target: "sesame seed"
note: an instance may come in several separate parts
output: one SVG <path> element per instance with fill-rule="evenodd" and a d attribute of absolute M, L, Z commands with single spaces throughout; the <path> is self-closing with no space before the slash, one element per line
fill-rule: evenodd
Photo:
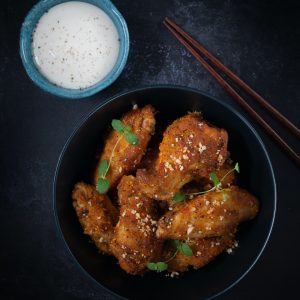
<path fill-rule="evenodd" d="M 203 143 L 199 142 L 198 149 L 198 150 L 200 153 L 200 154 L 208 148 L 204 145 L 201 144 Z"/>
<path fill-rule="evenodd" d="M 223 159 L 223 157 L 220 153 L 217 159 L 219 163 L 221 163 Z"/>
<path fill-rule="evenodd" d="M 182 164 L 181 160 L 180 159 L 176 159 L 175 162 L 180 165 Z"/>
<path fill-rule="evenodd" d="M 207 212 L 207 214 L 211 214 L 214 210 L 214 208 L 212 206 Z"/>
<path fill-rule="evenodd" d="M 194 227 L 190 224 L 188 224 L 187 235 L 188 235 L 193 231 Z"/>
<path fill-rule="evenodd" d="M 229 248 L 226 250 L 228 254 L 232 254 L 232 252 L 233 252 L 231 248 Z"/>
<path fill-rule="evenodd" d="M 179 276 L 179 273 L 175 271 L 174 271 L 170 273 L 170 277 L 172 278 L 176 276 Z"/>
<path fill-rule="evenodd" d="M 166 169 L 164 170 L 169 169 L 170 171 L 174 171 L 174 169 L 170 163 L 169 162 L 165 162 L 164 165 Z"/>

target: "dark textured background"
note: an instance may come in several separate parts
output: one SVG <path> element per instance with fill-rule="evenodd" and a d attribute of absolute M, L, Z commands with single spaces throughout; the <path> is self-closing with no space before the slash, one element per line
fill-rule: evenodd
<path fill-rule="evenodd" d="M 119 0 L 114 1 L 128 23 L 131 41 L 131 47 L 127 66 L 117 81 L 103 92 L 82 101 L 69 101 L 44 93 L 32 83 L 23 70 L 18 52 L 19 31 L 23 19 L 35 1 L 7 1 L 1 1 L 0 19 L 1 25 L 0 97 L 1 101 L 0 112 L 1 163 L 0 198 L 1 245 L 0 250 L 0 299 L 18 299 L 22 298 L 41 299 L 116 299 L 81 272 L 67 250 L 57 231 L 52 208 L 52 185 L 56 164 L 64 143 L 81 119 L 97 105 L 116 93 L 140 86 L 154 84 L 176 84 L 198 88 L 236 106 L 233 102 L 206 72 L 179 44 L 162 25 L 163 16 L 168 15 L 204 44 L 226 64 L 267 99 L 299 127 L 300 123 L 299 72 L 300 34 L 298 1 L 219 1 L 215 0 L 195 1 L 178 1 L 149 0 L 145 1 Z M 262 136 L 272 159 L 278 186 L 278 211 L 271 239 L 258 263 L 240 283 L 218 299 L 278 299 L 295 297 L 298 290 L 300 245 L 299 238 L 300 219 L 299 170 L 293 164 L 258 127 L 254 125 Z M 280 128 L 264 113 L 265 117 L 276 129 Z M 291 136 L 283 130 L 279 130 L 292 143 Z M 300 148 L 295 141 L 294 146 Z"/>

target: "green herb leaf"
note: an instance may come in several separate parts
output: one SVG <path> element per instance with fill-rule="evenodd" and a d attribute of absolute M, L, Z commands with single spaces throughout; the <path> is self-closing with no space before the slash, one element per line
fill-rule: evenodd
<path fill-rule="evenodd" d="M 105 175 L 107 171 L 108 167 L 108 161 L 106 160 L 102 160 L 98 169 L 98 174 L 99 172 L 100 177 L 104 178 Z"/>
<path fill-rule="evenodd" d="M 132 126 L 131 125 L 127 125 L 124 127 L 124 131 L 130 132 L 132 130 Z"/>
<path fill-rule="evenodd" d="M 239 163 L 236 163 L 234 168 L 238 174 L 239 172 L 240 174 L 240 170 Z"/>
<path fill-rule="evenodd" d="M 209 176 L 211 180 L 216 188 L 220 187 L 221 184 L 219 179 L 217 175 L 215 174 L 217 173 L 211 172 L 213 173 L 209 173 Z"/>
<path fill-rule="evenodd" d="M 192 256 L 193 254 L 193 252 L 189 245 L 185 243 L 182 243 L 180 248 L 179 250 L 184 254 L 187 256 Z"/>
<path fill-rule="evenodd" d="M 153 271 L 157 271 L 158 267 L 157 268 L 157 263 L 150 262 L 146 264 L 147 268 Z"/>
<path fill-rule="evenodd" d="M 139 140 L 136 134 L 132 133 L 133 132 L 128 132 L 126 131 L 124 135 L 126 141 L 130 144 L 137 145 L 139 144 Z"/>
<path fill-rule="evenodd" d="M 185 194 L 182 192 L 177 192 L 173 198 L 173 201 L 177 203 L 186 200 L 186 194 Z"/>
<path fill-rule="evenodd" d="M 125 126 L 122 122 L 122 121 L 115 119 L 113 119 L 111 124 L 114 130 L 115 129 L 117 132 L 122 133 L 123 133 Z"/>
<path fill-rule="evenodd" d="M 110 183 L 107 179 L 101 178 L 99 178 L 97 182 L 97 191 L 101 194 L 103 194 L 107 192 L 109 188 L 110 184 Z"/>
<path fill-rule="evenodd" d="M 161 272 L 167 270 L 168 266 L 169 265 L 165 262 L 158 262 L 156 263 L 157 267 L 157 271 Z"/>
<path fill-rule="evenodd" d="M 173 240 L 171 241 L 173 246 L 177 249 L 180 247 L 181 243 L 181 241 L 177 240 Z"/>
<path fill-rule="evenodd" d="M 146 264 L 147 268 L 153 271 L 161 272 L 166 270 L 168 268 L 168 264 L 165 262 L 159 262 L 153 263 L 155 262 L 150 262 Z"/>

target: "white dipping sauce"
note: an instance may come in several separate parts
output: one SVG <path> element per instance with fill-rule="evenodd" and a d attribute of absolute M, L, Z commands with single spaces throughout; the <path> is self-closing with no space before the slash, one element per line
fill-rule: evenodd
<path fill-rule="evenodd" d="M 76 1 L 71 1 L 54 6 L 46 13 L 42 16 L 37 25 L 33 36 L 32 49 L 35 62 L 39 71 L 51 82 L 62 87 L 72 89 L 82 89 L 91 86 L 100 81 L 111 71 L 115 64 L 119 53 L 119 39 L 117 30 L 114 24 L 110 18 L 104 11 L 97 7 L 87 3 Z"/>

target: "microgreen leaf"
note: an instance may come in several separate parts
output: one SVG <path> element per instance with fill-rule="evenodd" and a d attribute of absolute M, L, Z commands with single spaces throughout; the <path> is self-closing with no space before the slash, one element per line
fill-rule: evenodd
<path fill-rule="evenodd" d="M 135 134 L 131 132 L 126 131 L 124 135 L 126 141 L 130 144 L 137 145 L 139 144 L 139 140 L 136 134 Z"/>
<path fill-rule="evenodd" d="M 157 264 L 153 262 L 150 262 L 146 264 L 147 268 L 153 271 L 157 271 Z"/>
<path fill-rule="evenodd" d="M 123 133 L 125 126 L 122 122 L 122 121 L 115 119 L 113 119 L 111 124 L 114 130 L 115 129 L 117 132 L 122 133 Z"/>
<path fill-rule="evenodd" d="M 234 169 L 235 169 L 237 173 L 240 173 L 240 169 L 238 161 L 235 165 Z"/>
<path fill-rule="evenodd" d="M 132 126 L 131 125 L 127 125 L 124 127 L 124 131 L 130 132 L 132 130 Z"/>
<path fill-rule="evenodd" d="M 157 264 L 157 271 L 161 272 L 166 270 L 168 268 L 168 264 L 165 262 L 159 262 L 155 263 Z"/>
<path fill-rule="evenodd" d="M 213 173 L 209 173 L 209 176 L 215 187 L 218 188 L 221 184 L 219 179 L 217 175 L 215 174 L 217 173 L 211 172 Z"/>
<path fill-rule="evenodd" d="M 101 194 L 103 194 L 107 192 L 109 188 L 110 184 L 109 180 L 103 178 L 99 178 L 97 182 L 97 191 Z"/>
<path fill-rule="evenodd" d="M 180 248 L 181 242 L 178 240 L 173 240 L 171 241 L 173 245 L 177 250 L 179 246 Z"/>
<path fill-rule="evenodd" d="M 185 243 L 182 243 L 180 248 L 179 250 L 184 254 L 187 256 L 192 256 L 193 254 L 193 252 L 189 245 Z"/>
<path fill-rule="evenodd" d="M 98 169 L 98 174 L 99 172 L 100 177 L 104 178 L 108 168 L 108 161 L 106 160 L 102 160 Z"/>
<path fill-rule="evenodd" d="M 185 194 L 182 192 L 177 192 L 173 198 L 173 201 L 177 203 L 186 200 L 186 194 Z"/>
<path fill-rule="evenodd" d="M 153 271 L 161 272 L 166 270 L 168 268 L 168 264 L 165 262 L 159 262 L 153 263 L 155 262 L 150 262 L 146 264 L 147 268 Z"/>

